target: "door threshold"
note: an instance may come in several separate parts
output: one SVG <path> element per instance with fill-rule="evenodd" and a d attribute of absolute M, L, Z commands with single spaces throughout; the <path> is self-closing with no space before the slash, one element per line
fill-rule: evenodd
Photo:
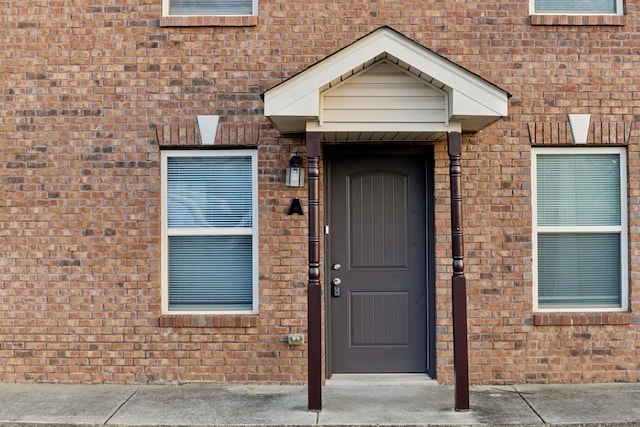
<path fill-rule="evenodd" d="M 420 383 L 421 384 L 437 384 L 437 381 L 433 379 L 426 374 L 417 373 L 417 374 L 412 373 L 408 374 L 398 374 L 394 373 L 392 374 L 334 374 L 327 380 L 327 384 L 372 385 L 403 385 Z"/>

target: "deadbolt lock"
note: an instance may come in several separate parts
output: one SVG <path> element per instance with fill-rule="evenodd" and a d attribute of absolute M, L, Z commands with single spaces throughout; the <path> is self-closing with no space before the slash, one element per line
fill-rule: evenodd
<path fill-rule="evenodd" d="M 334 278 L 331 283 L 332 283 L 331 288 L 332 297 L 340 297 L 341 295 L 341 279 L 339 278 Z"/>

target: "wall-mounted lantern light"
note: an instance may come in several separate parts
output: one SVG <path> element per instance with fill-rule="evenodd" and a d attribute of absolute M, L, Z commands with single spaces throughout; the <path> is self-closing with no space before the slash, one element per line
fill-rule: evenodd
<path fill-rule="evenodd" d="M 293 156 L 290 160 L 289 167 L 286 168 L 286 173 L 285 182 L 286 186 L 293 187 L 304 187 L 304 168 L 302 168 L 302 158 L 298 156 Z"/>

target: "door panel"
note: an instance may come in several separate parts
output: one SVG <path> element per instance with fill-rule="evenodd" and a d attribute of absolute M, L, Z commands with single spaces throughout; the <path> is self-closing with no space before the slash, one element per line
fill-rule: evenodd
<path fill-rule="evenodd" d="M 329 261 L 333 267 L 328 281 L 339 280 L 340 295 L 330 297 L 332 372 L 371 373 L 396 372 L 427 372 L 427 364 L 426 197 L 425 172 L 425 159 L 420 156 L 340 157 L 331 160 L 329 223 L 331 227 Z"/>
<path fill-rule="evenodd" d="M 374 171 L 348 177 L 347 181 L 349 196 L 346 201 L 348 205 L 350 241 L 350 266 L 354 269 L 365 268 L 406 268 L 408 264 L 407 255 L 407 200 L 408 180 L 406 175 L 395 174 L 387 171 Z"/>
<path fill-rule="evenodd" d="M 394 345 L 409 346 L 408 328 L 409 324 L 408 313 L 408 292 L 350 292 L 350 314 L 351 346 Z"/>

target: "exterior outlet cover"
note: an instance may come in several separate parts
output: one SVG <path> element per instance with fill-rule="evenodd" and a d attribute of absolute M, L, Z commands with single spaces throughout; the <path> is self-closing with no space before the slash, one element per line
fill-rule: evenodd
<path fill-rule="evenodd" d="M 202 145 L 212 145 L 215 143 L 219 120 L 220 116 L 214 115 L 197 115 L 197 122 L 200 134 L 201 142 Z"/>
<path fill-rule="evenodd" d="M 304 343 L 304 335 L 302 334 L 289 334 L 288 337 L 288 344 L 291 345 L 300 345 Z"/>
<path fill-rule="evenodd" d="M 575 144 L 586 144 L 590 125 L 590 114 L 568 114 L 569 120 L 574 141 Z"/>

